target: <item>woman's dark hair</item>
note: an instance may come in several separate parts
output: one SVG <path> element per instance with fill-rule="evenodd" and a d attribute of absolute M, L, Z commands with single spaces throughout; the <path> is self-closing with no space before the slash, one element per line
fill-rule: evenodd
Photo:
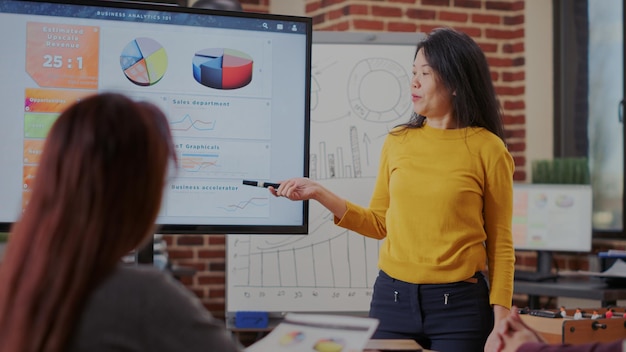
<path fill-rule="evenodd" d="M 504 140 L 504 130 L 499 102 L 498 103 L 487 60 L 483 52 L 474 40 L 466 34 L 449 28 L 440 28 L 434 30 L 422 41 L 418 43 L 416 53 L 422 50 L 429 65 L 436 73 L 440 81 L 450 93 L 455 93 L 452 103 L 454 116 L 461 127 L 469 126 L 482 127 L 492 132 Z M 426 117 L 413 113 L 409 122 L 400 126 L 406 128 L 417 128 L 422 126 Z"/>
<path fill-rule="evenodd" d="M 53 125 L 47 137 L 29 201 L 19 221 L 14 225 L 0 270 L 0 348 L 2 352 L 61 351 L 66 348 L 88 295 L 114 268 L 122 257 L 138 247 L 153 233 L 170 162 L 176 159 L 167 119 L 156 106 L 145 102 L 135 102 L 124 96 L 111 92 L 89 97 L 71 106 L 62 113 Z"/>

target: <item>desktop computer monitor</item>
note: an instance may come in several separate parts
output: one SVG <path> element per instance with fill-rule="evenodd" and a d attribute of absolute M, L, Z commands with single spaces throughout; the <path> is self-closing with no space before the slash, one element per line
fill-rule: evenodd
<path fill-rule="evenodd" d="M 562 184 L 527 184 L 515 183 L 514 188 L 512 231 L 514 246 L 515 250 L 527 250 L 537 251 L 538 255 L 537 272 L 549 276 L 552 271 L 552 261 L 551 252 L 590 252 L 592 247 L 592 190 L 590 185 Z M 516 273 L 516 277 L 524 276 Z"/>

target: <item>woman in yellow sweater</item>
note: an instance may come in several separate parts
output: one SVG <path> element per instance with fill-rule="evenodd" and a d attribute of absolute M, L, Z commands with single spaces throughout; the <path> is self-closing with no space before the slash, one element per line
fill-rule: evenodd
<path fill-rule="evenodd" d="M 372 238 L 385 239 L 380 251 L 378 264 L 380 271 L 375 284 L 369 315 L 381 321 L 373 338 L 413 338 L 425 348 L 443 352 L 493 351 L 500 343 L 498 334 L 493 332 L 494 323 L 507 317 L 512 301 L 514 258 L 511 230 L 514 162 L 504 143 L 504 130 L 499 106 L 484 53 L 469 36 L 451 29 L 437 29 L 417 45 L 411 87 L 414 112 L 409 122 L 398 126 L 389 133 L 382 148 L 378 175 L 369 207 L 364 208 L 342 198 L 316 182 L 306 178 L 296 178 L 283 181 L 277 189 L 269 188 L 272 194 L 294 200 L 316 200 L 334 214 L 336 224 Z"/>

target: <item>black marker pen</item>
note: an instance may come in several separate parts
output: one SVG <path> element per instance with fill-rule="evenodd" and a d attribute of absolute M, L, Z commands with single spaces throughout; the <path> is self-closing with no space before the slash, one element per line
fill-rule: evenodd
<path fill-rule="evenodd" d="M 259 181 L 247 180 L 243 180 L 243 184 L 246 185 L 266 188 L 271 186 L 277 189 L 280 185 L 279 183 L 263 182 Z"/>

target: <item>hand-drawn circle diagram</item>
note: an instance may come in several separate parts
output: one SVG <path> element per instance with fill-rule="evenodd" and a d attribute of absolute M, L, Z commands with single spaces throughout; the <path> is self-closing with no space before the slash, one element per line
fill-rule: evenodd
<path fill-rule="evenodd" d="M 402 66 L 395 61 L 385 58 L 368 58 L 357 63 L 350 74 L 348 84 L 348 98 L 352 111 L 362 119 L 371 122 L 389 122 L 404 116 L 411 105 L 410 94 L 410 78 Z"/>

